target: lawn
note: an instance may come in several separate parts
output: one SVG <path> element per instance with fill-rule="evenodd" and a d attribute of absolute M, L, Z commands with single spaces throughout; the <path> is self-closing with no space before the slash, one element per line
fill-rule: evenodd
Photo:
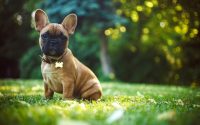
<path fill-rule="evenodd" d="M 0 80 L 0 125 L 110 125 L 166 125 L 170 124 L 187 125 L 194 125 L 200 123 L 200 88 L 181 87 L 171 86 L 136 84 L 132 84 L 113 82 L 108 82 L 102 83 L 104 96 L 101 100 L 97 101 L 71 100 L 63 100 L 61 94 L 55 94 L 53 99 L 49 100 L 44 99 L 43 94 L 43 85 L 41 80 Z"/>

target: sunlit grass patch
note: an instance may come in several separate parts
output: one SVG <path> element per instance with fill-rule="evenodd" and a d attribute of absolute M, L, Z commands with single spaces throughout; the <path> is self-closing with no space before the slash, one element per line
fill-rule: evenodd
<path fill-rule="evenodd" d="M 21 124 L 28 125 L 42 125 L 46 124 L 51 125 L 62 125 L 66 124 L 75 125 L 96 125 L 111 124 L 115 125 L 144 124 L 149 124 L 153 125 L 158 124 L 178 124 L 183 125 L 190 124 L 194 124 L 198 122 L 200 117 L 200 89 L 198 88 L 193 89 L 186 87 L 166 86 L 156 85 L 134 84 L 118 83 L 116 82 L 102 83 L 104 96 L 101 100 L 97 101 L 71 100 L 63 100 L 61 94 L 55 94 L 52 100 L 47 100 L 43 98 L 43 85 L 41 80 L 0 80 L 0 124 L 5 125 Z"/>

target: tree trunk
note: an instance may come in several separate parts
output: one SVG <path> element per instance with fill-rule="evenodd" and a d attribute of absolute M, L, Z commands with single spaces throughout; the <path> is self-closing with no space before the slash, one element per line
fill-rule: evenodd
<path fill-rule="evenodd" d="M 101 40 L 100 45 L 100 57 L 101 61 L 102 69 L 104 76 L 109 77 L 109 78 L 113 76 L 114 74 L 113 70 L 111 65 L 110 58 L 108 51 L 108 41 L 105 35 L 104 36 L 104 32 L 101 32 L 101 37 L 100 35 Z"/>

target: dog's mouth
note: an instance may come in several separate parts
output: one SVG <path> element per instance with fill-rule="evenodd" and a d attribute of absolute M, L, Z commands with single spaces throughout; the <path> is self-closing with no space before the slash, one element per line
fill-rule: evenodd
<path fill-rule="evenodd" d="M 56 51 L 54 50 L 50 51 L 49 53 L 51 56 L 55 56 L 56 55 Z"/>
<path fill-rule="evenodd" d="M 58 57 L 62 55 L 64 53 L 59 53 L 59 54 L 55 52 L 57 51 L 54 50 L 50 51 L 47 53 L 42 52 L 47 56 Z"/>
<path fill-rule="evenodd" d="M 57 57 L 61 56 L 64 52 L 64 48 L 59 48 L 61 49 L 57 48 L 52 48 L 46 47 L 42 47 L 42 53 L 48 56 Z"/>

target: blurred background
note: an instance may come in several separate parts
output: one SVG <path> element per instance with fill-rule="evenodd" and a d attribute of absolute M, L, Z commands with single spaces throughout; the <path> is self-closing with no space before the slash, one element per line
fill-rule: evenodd
<path fill-rule="evenodd" d="M 200 84 L 200 10 L 200 4 L 199 0 L 132 0 L 95 0 L 0 0 L 0 78 L 41 79 L 40 65 L 41 61 L 40 57 L 41 53 L 38 43 L 39 33 L 35 31 L 31 19 L 31 15 L 34 10 L 38 8 L 45 10 L 48 15 L 51 22 L 61 23 L 65 16 L 72 12 L 78 14 L 78 25 L 75 34 L 70 37 L 69 47 L 78 59 L 93 70 L 100 80 L 117 80 L 126 82 L 167 84 L 186 85 L 196 86 Z"/>

